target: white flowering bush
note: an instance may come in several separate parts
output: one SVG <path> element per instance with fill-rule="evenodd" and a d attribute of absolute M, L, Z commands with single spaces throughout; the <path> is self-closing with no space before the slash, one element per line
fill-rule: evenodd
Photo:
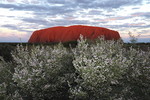
<path fill-rule="evenodd" d="M 14 93 L 15 94 L 11 94 L 11 98 L 15 98 L 16 97 L 21 98 L 17 100 L 19 100 L 23 99 L 24 100 L 42 100 L 61 99 L 67 99 L 68 97 L 68 86 L 67 81 L 72 80 L 72 72 L 74 71 L 72 63 L 72 56 L 66 48 L 65 48 L 60 44 L 52 47 L 48 46 L 40 46 L 28 47 L 18 46 L 16 52 L 13 52 L 12 54 L 14 61 L 15 64 L 14 73 L 12 73 L 12 80 L 16 85 L 16 89 Z M 4 82 L 0 85 L 5 85 Z"/>
<path fill-rule="evenodd" d="M 14 83 L 15 82 L 16 82 L 18 87 L 20 87 L 23 94 L 26 94 L 25 97 L 29 97 L 34 99 L 35 100 L 56 99 L 65 98 L 63 99 L 67 98 L 68 92 L 68 87 L 67 82 L 70 76 L 69 73 L 73 72 L 72 65 L 72 61 L 71 56 L 67 50 L 68 49 L 64 48 L 61 44 L 58 45 L 53 47 L 45 46 L 47 47 L 41 46 L 43 47 L 38 46 L 34 48 L 32 48 L 29 52 L 28 48 L 23 48 L 19 46 L 16 53 L 13 53 L 13 57 L 14 59 L 17 63 L 17 67 L 15 68 L 15 72 L 13 76 Z"/>
<path fill-rule="evenodd" d="M 134 86 L 136 87 L 134 83 L 140 84 L 145 86 L 144 94 L 143 95 L 148 97 L 149 93 L 150 93 L 148 89 L 145 88 L 150 88 L 149 84 L 150 80 L 149 78 L 150 72 L 149 67 L 150 69 L 150 63 L 149 59 L 150 57 L 150 53 L 148 52 L 138 51 L 132 48 L 129 50 L 124 49 L 123 47 L 123 43 L 120 41 L 106 41 L 102 38 L 94 43 L 88 43 L 86 39 L 81 38 L 81 39 L 78 43 L 77 47 L 73 51 L 74 55 L 74 59 L 73 64 L 75 68 L 78 75 L 75 80 L 77 83 L 77 85 L 72 87 L 69 91 L 73 94 L 70 97 L 76 100 L 83 98 L 86 100 L 100 100 L 121 99 L 125 98 L 129 99 L 133 99 L 132 97 L 136 96 L 135 97 L 134 99 L 139 99 L 139 97 L 134 95 L 139 93 L 134 93 L 136 92 Z M 142 77 L 141 79 L 140 76 L 146 78 L 147 82 L 142 81 Z M 143 88 L 138 87 L 141 89 Z"/>
<path fill-rule="evenodd" d="M 14 64 L 12 62 L 8 62 L 4 61 L 4 60 L 1 56 L 0 59 L 0 100 L 16 100 L 18 99 L 14 99 L 14 94 L 15 96 L 14 91 L 16 91 L 16 86 L 12 79 L 12 78 L 14 71 Z"/>
<path fill-rule="evenodd" d="M 136 100 L 148 100 L 150 97 L 150 76 L 149 78 L 150 72 L 150 49 L 146 52 L 139 50 L 134 49 L 131 47 L 128 51 L 124 53 L 125 56 L 128 60 L 128 68 L 125 75 L 124 76 L 123 80 L 121 81 L 123 84 L 123 90 L 122 92 L 123 98 L 127 99 Z"/>
<path fill-rule="evenodd" d="M 115 41 L 106 41 L 102 38 L 94 41 L 89 41 L 81 37 L 77 44 L 76 48 L 65 48 L 62 44 L 47 46 L 40 45 L 36 46 L 23 46 L 21 45 L 17 46 L 16 50 L 12 52 L 13 62 L 5 62 L 2 57 L 0 60 L 0 100 L 148 100 L 150 97 L 150 60 L 150 51 L 145 51 L 137 50 L 133 48 L 125 49 L 124 44 L 121 40 Z"/>

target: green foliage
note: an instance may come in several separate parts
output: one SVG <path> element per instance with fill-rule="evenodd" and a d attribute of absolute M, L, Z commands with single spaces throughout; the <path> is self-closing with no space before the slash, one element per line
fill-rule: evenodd
<path fill-rule="evenodd" d="M 147 99 L 149 98 L 150 88 L 149 81 L 150 83 L 150 77 L 149 79 L 150 71 L 150 60 L 149 62 L 150 56 L 150 52 L 145 52 L 131 48 L 127 50 L 123 48 L 123 43 L 120 41 L 104 41 L 104 39 L 101 39 L 94 44 L 93 43 L 91 44 L 86 41 L 88 40 L 81 39 L 78 43 L 78 44 L 77 48 L 73 51 L 74 53 L 74 59 L 73 64 L 76 69 L 76 73 L 77 71 L 78 75 L 76 78 L 77 86 L 71 88 L 72 95 L 71 97 L 75 99 L 83 98 L 90 100 L 98 100 L 103 99 L 101 100 L 120 99 L 122 98 L 127 99 L 143 99 L 141 98 Z"/>
<path fill-rule="evenodd" d="M 13 93 L 16 89 L 15 85 L 12 79 L 12 76 L 14 72 L 14 65 L 13 67 L 14 64 L 13 63 L 4 61 L 4 60 L 1 56 L 0 58 L 0 100 L 10 100 L 10 98 L 11 96 L 9 95 L 13 94 Z"/>
<path fill-rule="evenodd" d="M 37 46 L 28 48 L 28 46 L 24 47 L 21 45 L 22 46 L 17 46 L 17 48 L 16 52 L 13 52 L 12 55 L 14 60 L 15 66 L 14 71 L 12 74 L 12 80 L 16 85 L 17 88 L 14 95 L 10 93 L 12 99 L 13 98 L 17 96 L 22 99 L 25 100 L 42 100 L 49 99 L 47 100 L 56 99 L 66 99 L 69 97 L 68 94 L 68 86 L 67 81 L 71 81 L 72 79 L 73 73 L 74 71 L 72 63 L 72 56 L 66 48 L 65 48 L 60 44 L 58 45 L 53 47 L 45 46 Z"/>
<path fill-rule="evenodd" d="M 18 45 L 15 51 L 10 54 L 13 58 L 13 62 L 5 62 L 1 57 L 0 64 L 0 99 L 5 100 L 63 100 L 61 99 L 68 100 L 121 100 L 148 100 L 150 97 L 150 65 L 150 54 L 149 50 L 145 51 L 141 51 L 140 49 L 132 49 L 134 48 L 125 49 L 123 44 L 121 40 L 117 41 L 106 41 L 102 38 L 92 42 L 85 39 L 81 38 L 76 47 L 71 49 L 66 48 L 61 44 L 54 45 L 50 46 L 46 45 L 34 45 L 26 46 Z"/>

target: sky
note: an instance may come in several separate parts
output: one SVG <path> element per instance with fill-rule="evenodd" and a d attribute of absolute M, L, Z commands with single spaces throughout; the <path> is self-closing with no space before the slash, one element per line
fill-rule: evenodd
<path fill-rule="evenodd" d="M 94 26 L 103 27 L 118 31 L 119 32 L 121 37 L 124 41 L 125 42 L 129 42 L 130 37 L 129 36 L 129 32 L 133 35 L 138 38 L 138 42 L 150 42 L 150 0 L 0 0 L 0 42 L 27 42 L 31 35 L 33 31 L 46 28 L 57 26 L 83 25 Z"/>

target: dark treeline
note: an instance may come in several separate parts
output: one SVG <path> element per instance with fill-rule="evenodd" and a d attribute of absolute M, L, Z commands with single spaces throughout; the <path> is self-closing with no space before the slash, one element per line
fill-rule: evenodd
<path fill-rule="evenodd" d="M 34 44 L 34 46 L 38 45 L 51 46 L 58 44 L 59 43 L 0 43 L 0 56 L 2 56 L 3 57 L 5 61 L 12 61 L 12 59 L 11 52 L 15 50 L 17 45 L 29 46 L 33 46 Z M 140 49 L 144 51 L 148 51 L 148 48 L 150 48 L 150 43 L 135 43 L 137 44 L 133 43 L 124 43 L 124 47 L 128 49 L 128 48 L 132 47 L 136 49 Z M 77 43 L 77 41 L 73 41 L 71 42 L 66 42 L 61 44 L 65 45 L 63 46 L 68 48 L 72 47 L 72 48 L 76 47 Z"/>

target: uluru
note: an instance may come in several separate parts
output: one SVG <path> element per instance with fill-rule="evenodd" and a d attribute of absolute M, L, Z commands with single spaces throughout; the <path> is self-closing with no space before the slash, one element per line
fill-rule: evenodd
<path fill-rule="evenodd" d="M 114 30 L 107 29 L 107 28 L 91 26 L 79 25 L 74 25 L 72 26 L 60 26 L 52 27 L 44 29 L 34 31 L 31 36 L 29 40 L 27 41 L 30 43 L 41 43 L 58 42 L 62 42 L 75 41 L 79 39 L 81 34 L 83 37 L 91 40 L 96 39 L 103 36 L 105 40 L 116 40 L 120 39 L 120 36 L 118 32 Z"/>

